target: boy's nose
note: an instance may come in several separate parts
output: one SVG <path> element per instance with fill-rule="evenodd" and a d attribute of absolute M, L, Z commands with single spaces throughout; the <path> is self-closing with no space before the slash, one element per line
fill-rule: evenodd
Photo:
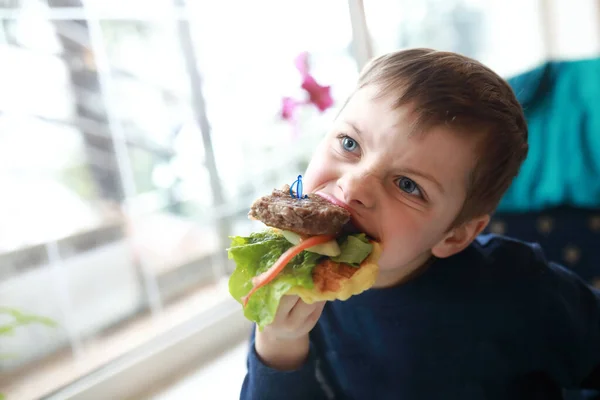
<path fill-rule="evenodd" d="M 338 185 L 342 192 L 344 201 L 349 205 L 354 207 L 371 208 L 375 206 L 375 184 L 376 178 L 370 174 L 346 174 L 338 180 Z"/>

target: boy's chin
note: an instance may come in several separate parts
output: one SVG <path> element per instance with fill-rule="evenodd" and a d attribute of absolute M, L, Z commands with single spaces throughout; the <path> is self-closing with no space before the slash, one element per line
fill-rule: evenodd
<path fill-rule="evenodd" d="M 397 268 L 391 267 L 385 264 L 380 262 L 378 275 L 372 288 L 384 288 L 393 287 L 400 284 L 404 283 L 410 275 L 410 272 Z"/>
<path fill-rule="evenodd" d="M 383 288 L 401 284 L 416 278 L 428 268 L 433 260 L 432 256 L 423 255 L 412 260 L 412 261 L 394 259 L 391 254 L 386 254 L 384 250 L 378 262 L 379 268 L 379 275 L 373 288 Z"/>

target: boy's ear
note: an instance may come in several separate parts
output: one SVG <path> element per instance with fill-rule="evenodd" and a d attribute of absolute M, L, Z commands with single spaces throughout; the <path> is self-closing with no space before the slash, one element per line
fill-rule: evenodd
<path fill-rule="evenodd" d="M 484 215 L 472 219 L 453 229 L 439 242 L 432 248 L 432 254 L 438 258 L 445 258 L 453 255 L 461 251 L 465 248 L 483 231 L 490 221 L 490 215 Z"/>

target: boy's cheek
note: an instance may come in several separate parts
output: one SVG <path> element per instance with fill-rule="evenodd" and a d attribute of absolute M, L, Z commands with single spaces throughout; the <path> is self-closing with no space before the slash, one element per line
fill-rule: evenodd
<path fill-rule="evenodd" d="M 411 259 L 417 255 L 427 250 L 434 240 L 435 233 L 430 230 L 423 219 L 418 217 L 409 212 L 402 213 L 397 211 L 392 217 L 389 212 L 383 227 L 384 255 L 384 262 L 397 265 Z"/>
<path fill-rule="evenodd" d="M 383 271 L 397 270 L 399 271 L 407 269 L 406 272 L 410 272 L 409 270 L 412 264 L 426 253 L 429 247 L 419 238 L 411 235 L 400 238 L 395 242 L 390 243 L 390 242 L 383 243 L 383 252 L 379 262 L 380 269 Z"/>

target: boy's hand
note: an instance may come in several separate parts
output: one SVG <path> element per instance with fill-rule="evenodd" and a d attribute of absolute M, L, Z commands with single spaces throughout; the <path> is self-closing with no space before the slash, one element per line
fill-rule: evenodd
<path fill-rule="evenodd" d="M 274 340 L 284 340 L 297 339 L 309 333 L 316 324 L 322 312 L 325 302 L 321 302 L 310 304 L 306 304 L 297 296 L 293 296 L 285 295 L 281 300 L 273 322 L 265 327 L 262 333 Z"/>
<path fill-rule="evenodd" d="M 267 365 L 275 369 L 284 370 L 291 370 L 300 367 L 307 357 L 309 350 L 309 338 L 308 334 L 315 326 L 323 310 L 325 302 L 320 302 L 312 304 L 306 304 L 297 296 L 283 296 L 273 322 L 264 328 L 263 333 L 256 329 L 255 349 L 262 361 Z"/>

